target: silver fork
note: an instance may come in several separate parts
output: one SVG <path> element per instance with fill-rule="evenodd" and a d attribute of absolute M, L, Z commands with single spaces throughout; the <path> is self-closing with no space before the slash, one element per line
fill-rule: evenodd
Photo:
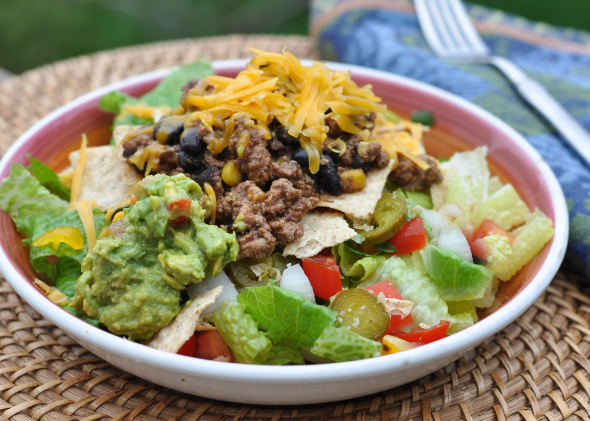
<path fill-rule="evenodd" d="M 417 14 L 422 31 L 428 43 L 435 54 L 444 59 L 467 63 L 482 63 L 494 65 L 498 69 L 511 81 L 516 89 L 525 100 L 542 114 L 559 132 L 569 145 L 577 151 L 581 158 L 590 166 L 590 135 L 548 91 L 540 84 L 532 79 L 511 61 L 506 58 L 492 55 L 490 51 L 476 31 L 461 1 L 457 0 L 414 0 Z"/>

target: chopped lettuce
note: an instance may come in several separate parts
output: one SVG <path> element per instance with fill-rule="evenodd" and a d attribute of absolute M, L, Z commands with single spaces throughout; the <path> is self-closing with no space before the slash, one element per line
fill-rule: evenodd
<path fill-rule="evenodd" d="M 498 289 L 499 284 L 499 280 L 495 277 L 492 282 L 488 286 L 485 291 L 483 297 L 479 299 L 473 300 L 473 302 L 476 308 L 487 308 L 491 307 L 495 300 L 496 293 Z"/>
<path fill-rule="evenodd" d="M 165 78 L 151 91 L 139 98 L 132 97 L 124 93 L 115 91 L 108 94 L 101 98 L 99 105 L 102 110 L 116 114 L 120 114 L 126 104 L 132 105 L 137 104 L 144 104 L 148 106 L 157 107 L 165 106 L 171 108 L 178 106 L 182 95 L 181 88 L 190 80 L 205 77 L 214 74 L 214 70 L 209 63 L 200 60 L 180 67 Z M 153 123 L 150 119 L 140 118 L 130 114 L 115 117 L 114 125 L 140 125 Z"/>
<path fill-rule="evenodd" d="M 87 255 L 88 247 L 85 229 L 77 211 L 75 210 L 66 211 L 59 213 L 51 213 L 35 215 L 29 218 L 27 234 L 28 238 L 23 240 L 23 244 L 30 247 L 30 259 L 33 269 L 38 272 L 46 275 L 54 281 L 59 273 L 57 266 L 48 263 L 47 256 L 56 256 L 60 258 L 68 257 L 72 258 L 80 264 L 85 256 Z M 53 229 L 66 226 L 79 229 L 84 240 L 84 248 L 76 250 L 66 243 L 60 243 L 57 251 L 49 244 L 37 247 L 32 244 L 37 238 Z M 103 213 L 96 209 L 93 211 L 95 228 L 98 234 L 106 224 L 105 217 Z"/>
<path fill-rule="evenodd" d="M 551 239 L 554 232 L 552 221 L 538 209 L 526 216 L 526 222 L 524 226 L 514 230 L 517 234 L 512 244 L 513 255 L 509 263 L 496 275 L 499 279 L 504 281 L 508 280 L 537 254 L 545 245 Z"/>
<path fill-rule="evenodd" d="M 476 312 L 476 308 L 473 301 L 455 301 L 447 303 L 449 312 L 451 317 L 448 335 L 458 332 L 472 325 L 478 321 L 478 317 Z"/>
<path fill-rule="evenodd" d="M 449 191 L 446 200 L 446 204 L 455 204 L 459 206 L 464 213 L 464 217 L 456 219 L 456 223 L 460 226 L 466 225 L 470 223 L 479 205 L 484 199 L 484 194 L 486 191 L 484 180 L 473 178 L 469 176 L 453 176 L 449 185 Z"/>
<path fill-rule="evenodd" d="M 489 254 L 487 258 L 488 263 L 487 267 L 496 275 L 504 271 L 512 259 L 513 253 L 509 238 L 497 235 L 488 235 L 481 240 L 486 244 L 486 248 Z"/>
<path fill-rule="evenodd" d="M 488 197 L 492 195 L 503 187 L 504 184 L 502 182 L 498 176 L 491 176 L 488 182 Z"/>
<path fill-rule="evenodd" d="M 420 251 L 421 256 L 427 271 L 436 286 L 442 298 L 447 301 L 454 301 L 471 300 L 483 297 L 485 291 L 493 277 L 492 271 L 482 266 L 471 263 L 460 257 L 452 251 L 445 250 L 429 244 L 427 247 Z"/>
<path fill-rule="evenodd" d="M 150 106 L 167 106 L 171 108 L 175 107 L 179 105 L 182 94 L 181 88 L 190 80 L 203 78 L 211 75 L 215 73 L 209 62 L 203 60 L 199 60 L 182 66 L 172 72 L 164 79 L 152 90 L 140 98 L 140 100 Z"/>
<path fill-rule="evenodd" d="M 385 254 L 380 254 L 368 256 L 364 256 L 351 250 L 343 243 L 342 243 L 337 246 L 332 248 L 334 255 L 343 275 L 348 278 L 352 278 L 352 284 L 363 281 L 375 271 L 387 258 Z"/>
<path fill-rule="evenodd" d="M 396 256 L 392 256 L 365 281 L 358 287 L 365 287 L 384 280 L 390 280 L 405 300 L 412 301 L 414 304 L 411 311 L 411 315 L 414 321 L 414 327 L 422 323 L 432 326 L 437 325 L 442 320 L 450 320 L 447 305 L 441 296 L 436 286 L 426 274 L 422 273 L 418 267 L 414 265 L 411 258 L 405 258 Z"/>
<path fill-rule="evenodd" d="M 38 214 L 51 213 L 59 213 L 67 210 L 69 204 L 65 201 L 52 193 L 46 188 L 22 165 L 14 162 L 11 167 L 11 175 L 3 180 L 0 186 L 0 208 L 9 214 L 15 223 L 18 231 L 23 233 L 28 236 L 31 229 L 29 225 L 31 218 Z"/>
<path fill-rule="evenodd" d="M 258 330 L 258 324 L 251 315 L 246 313 L 246 306 L 234 301 L 227 301 L 221 305 L 217 312 L 213 316 L 213 321 L 219 332 L 231 350 L 237 361 L 241 363 L 252 364 L 263 364 L 267 359 L 273 343 L 263 333 Z"/>
<path fill-rule="evenodd" d="M 270 350 L 269 355 L 267 359 L 264 363 L 266 365 L 301 365 L 305 364 L 302 354 L 291 344 L 287 343 L 282 343 L 278 344 L 274 344 Z"/>
<path fill-rule="evenodd" d="M 380 343 L 366 338 L 345 328 L 337 328 L 329 325 L 317 339 L 311 349 L 311 353 L 324 358 L 328 358 L 338 362 L 357 360 L 376 357 L 380 355 L 381 347 Z"/>
<path fill-rule="evenodd" d="M 298 348 L 311 346 L 327 326 L 336 326 L 336 312 L 326 307 L 314 304 L 292 291 L 279 288 L 271 282 L 267 285 L 260 287 L 251 287 L 241 292 L 238 297 L 238 302 L 245 306 L 245 311 L 253 316 L 256 321 L 266 331 L 266 335 L 275 343 L 289 342 Z"/>
<path fill-rule="evenodd" d="M 481 146 L 469 151 L 455 153 L 449 160 L 448 163 L 451 169 L 453 175 L 463 176 L 467 176 L 475 180 L 483 180 L 485 187 L 484 199 L 487 197 L 488 181 L 490 177 L 490 172 L 486 158 L 488 149 L 487 146 Z"/>
<path fill-rule="evenodd" d="M 528 206 L 520 197 L 514 188 L 511 184 L 506 184 L 493 194 L 486 200 L 482 202 L 474 218 L 473 222 L 476 227 L 480 225 L 484 219 L 489 219 L 494 221 L 503 229 L 507 231 L 525 222 L 525 217 L 529 212 Z"/>
<path fill-rule="evenodd" d="M 37 179 L 37 180 L 53 194 L 64 200 L 69 202 L 70 198 L 70 192 L 68 188 L 67 189 L 56 173 L 50 168 L 41 162 L 28 155 L 28 157 L 31 163 L 28 169 Z"/>

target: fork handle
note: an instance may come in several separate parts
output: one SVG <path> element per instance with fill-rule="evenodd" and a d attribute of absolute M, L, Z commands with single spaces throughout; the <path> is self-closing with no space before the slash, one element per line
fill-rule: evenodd
<path fill-rule="evenodd" d="M 585 129 L 544 87 L 530 77 L 511 61 L 505 58 L 496 56 L 491 59 L 491 63 L 497 67 L 514 85 L 518 91 L 526 101 L 541 113 L 559 132 L 572 148 L 576 150 L 580 156 L 590 167 L 590 135 Z"/>

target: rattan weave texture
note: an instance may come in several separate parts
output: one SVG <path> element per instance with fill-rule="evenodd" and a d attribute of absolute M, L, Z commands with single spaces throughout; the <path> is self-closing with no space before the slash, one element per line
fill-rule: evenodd
<path fill-rule="evenodd" d="M 0 280 L 0 419 L 49 421 L 73 419 L 89 421 L 101 419 L 157 421 L 276 421 L 290 419 L 305 421 L 382 421 L 521 420 L 590 420 L 590 296 L 578 290 L 576 276 L 562 270 L 545 293 L 515 322 L 455 363 L 418 381 L 378 394 L 344 402 L 296 407 L 255 407 L 216 401 L 181 394 L 144 381 L 119 370 L 90 353 L 38 314 L 18 297 L 4 280 Z M 0 84 L 0 148 L 1 153 L 27 128 L 45 114 L 81 94 L 108 83 L 143 72 L 189 61 L 202 56 L 212 59 L 249 57 L 248 44 L 279 52 L 286 44 L 290 51 L 301 57 L 314 57 L 311 41 L 300 37 L 230 36 L 155 44 L 106 52 L 53 64 Z"/>

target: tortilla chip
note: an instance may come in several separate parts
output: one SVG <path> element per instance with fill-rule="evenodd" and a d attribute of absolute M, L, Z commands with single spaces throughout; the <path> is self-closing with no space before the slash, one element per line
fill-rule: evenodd
<path fill-rule="evenodd" d="M 353 193 L 336 196 L 325 194 L 320 194 L 320 201 L 316 207 L 328 207 L 342 212 L 348 216 L 361 220 L 370 220 L 378 200 L 380 199 L 388 176 L 395 162 L 391 159 L 389 165 L 382 169 L 377 170 L 373 169 L 366 174 L 366 180 L 365 187 L 361 191 Z"/>
<path fill-rule="evenodd" d="M 136 172 L 123 156 L 113 151 L 114 146 L 106 145 L 105 146 L 91 147 L 87 148 L 87 158 L 82 177 L 81 182 L 78 200 L 87 200 L 94 199 L 99 209 L 105 211 L 116 206 L 117 204 L 128 196 L 130 188 L 143 178 Z M 71 164 L 71 168 L 76 168 L 80 155 L 80 150 L 70 153 L 69 157 Z M 62 172 L 62 176 L 72 170 L 68 168 Z"/>
<path fill-rule="evenodd" d="M 218 286 L 194 298 L 189 305 L 184 308 L 172 321 L 171 323 L 161 329 L 148 341 L 143 344 L 153 348 L 173 353 L 177 353 L 194 332 L 199 323 L 202 313 L 209 305 L 213 304 L 222 291 L 223 286 Z"/>
<path fill-rule="evenodd" d="M 118 125 L 114 127 L 113 132 L 113 141 L 114 139 L 116 145 L 119 145 L 127 134 L 131 131 L 141 127 L 140 125 Z"/>
<path fill-rule="evenodd" d="M 355 231 L 351 229 L 341 213 L 335 212 L 326 212 L 310 211 L 298 222 L 304 227 L 304 236 L 289 243 L 284 247 L 283 256 L 293 255 L 299 258 L 309 257 L 317 254 L 323 249 L 327 247 L 331 247 L 341 243 L 357 235 Z"/>

